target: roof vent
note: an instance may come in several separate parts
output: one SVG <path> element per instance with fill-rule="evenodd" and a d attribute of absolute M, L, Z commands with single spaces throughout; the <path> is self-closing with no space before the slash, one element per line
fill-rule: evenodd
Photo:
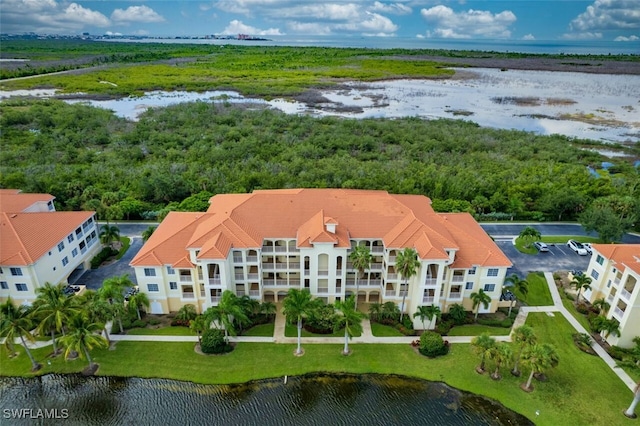
<path fill-rule="evenodd" d="M 17 214 L 13 214 L 9 217 L 14 218 L 18 217 L 17 216 Z"/>

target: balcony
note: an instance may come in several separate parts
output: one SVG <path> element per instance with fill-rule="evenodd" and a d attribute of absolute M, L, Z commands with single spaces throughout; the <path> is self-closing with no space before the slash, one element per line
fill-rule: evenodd
<path fill-rule="evenodd" d="M 249 280 L 258 280 L 259 278 L 259 274 L 257 273 L 249 273 L 247 276 Z"/>
<path fill-rule="evenodd" d="M 258 290 L 249 290 L 249 296 L 252 297 L 259 297 L 260 295 L 260 291 Z"/>
<path fill-rule="evenodd" d="M 398 274 L 396 273 L 387 273 L 387 279 L 390 280 L 397 280 L 398 278 Z"/>
<path fill-rule="evenodd" d="M 342 274 L 342 269 L 336 269 L 336 274 L 337 276 L 341 276 Z"/>
<path fill-rule="evenodd" d="M 396 291 L 394 290 L 386 290 L 385 292 L 385 296 L 390 297 L 395 297 L 396 295 Z"/>
<path fill-rule="evenodd" d="M 262 253 L 270 253 L 274 252 L 273 246 L 263 246 L 262 249 Z"/>
<path fill-rule="evenodd" d="M 318 276 L 327 276 L 329 275 L 329 271 L 327 270 L 318 270 Z"/>
<path fill-rule="evenodd" d="M 355 286 L 356 284 L 356 280 L 354 279 L 346 279 L 346 285 L 349 286 Z"/>
<path fill-rule="evenodd" d="M 369 270 L 374 271 L 378 271 L 382 270 L 383 266 L 383 264 L 381 263 L 372 263 L 370 266 Z"/>
<path fill-rule="evenodd" d="M 380 286 L 382 284 L 382 280 L 380 279 L 370 279 L 368 285 L 371 286 Z"/>
<path fill-rule="evenodd" d="M 328 289 L 329 288 L 318 288 L 318 293 L 320 294 L 324 294 L 329 292 Z"/>
<path fill-rule="evenodd" d="M 464 275 L 453 275 L 451 281 L 451 282 L 456 283 L 460 283 L 464 282 Z"/>
<path fill-rule="evenodd" d="M 236 273 L 234 276 L 236 281 L 243 280 L 244 280 L 245 277 L 243 273 Z"/>
<path fill-rule="evenodd" d="M 613 302 L 615 296 L 612 294 L 610 294 L 607 298 L 606 300 L 609 304 L 610 306 Z"/>
<path fill-rule="evenodd" d="M 265 287 L 282 286 L 286 286 L 288 285 L 286 279 L 263 279 L 263 284 Z M 299 284 L 299 279 L 298 281 L 298 286 Z"/>
<path fill-rule="evenodd" d="M 394 264 L 396 261 L 396 256 L 389 256 L 388 263 L 390 264 Z"/>
<path fill-rule="evenodd" d="M 192 277 L 191 275 L 180 275 L 180 282 L 193 282 Z"/>
<path fill-rule="evenodd" d="M 241 290 L 236 290 L 236 295 L 239 297 L 243 297 L 245 295 L 245 291 Z"/>
<path fill-rule="evenodd" d="M 623 288 L 620 291 L 620 298 L 626 300 L 624 301 L 630 302 L 631 298 L 631 294 L 630 292 Z"/>
<path fill-rule="evenodd" d="M 216 304 L 220 302 L 221 298 L 221 296 L 211 296 L 210 299 L 211 303 L 215 303 Z"/>
<path fill-rule="evenodd" d="M 618 307 L 617 306 L 614 308 L 613 315 L 616 316 L 619 321 L 622 321 L 624 315 L 624 311 Z"/>
<path fill-rule="evenodd" d="M 621 280 L 620 278 L 615 278 L 613 282 L 613 284 L 617 286 L 618 285 L 620 284 Z"/>
<path fill-rule="evenodd" d="M 247 263 L 256 263 L 258 261 L 258 257 L 256 256 L 247 256 Z"/>
<path fill-rule="evenodd" d="M 436 286 L 437 284 L 437 278 L 427 277 L 425 280 L 425 285 L 428 286 Z"/>
<path fill-rule="evenodd" d="M 431 303 L 433 303 L 435 299 L 433 296 L 424 296 L 422 301 L 426 304 Z"/>
<path fill-rule="evenodd" d="M 214 286 L 218 286 L 222 284 L 221 282 L 221 278 L 218 276 L 217 277 L 211 278 L 208 280 L 209 284 L 210 285 Z"/>
<path fill-rule="evenodd" d="M 243 261 L 242 256 L 236 257 L 235 255 L 233 258 L 233 262 L 236 263 L 242 263 Z"/>
<path fill-rule="evenodd" d="M 183 292 L 181 297 L 183 298 L 181 299 L 191 299 L 189 300 L 195 299 L 195 294 L 192 292 Z"/>
<path fill-rule="evenodd" d="M 372 246 L 371 251 L 371 253 L 383 253 L 384 249 L 384 247 L 382 246 Z"/>
<path fill-rule="evenodd" d="M 450 292 L 448 299 L 461 299 L 462 297 L 462 292 Z"/>

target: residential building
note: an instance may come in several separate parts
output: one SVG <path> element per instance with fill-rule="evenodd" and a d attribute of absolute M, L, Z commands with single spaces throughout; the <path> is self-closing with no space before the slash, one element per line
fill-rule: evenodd
<path fill-rule="evenodd" d="M 66 281 L 71 273 L 78 268 L 87 268 L 91 259 L 100 249 L 98 242 L 98 230 L 94 212 L 81 212 L 55 211 L 54 196 L 47 194 L 27 194 L 11 189 L 0 189 L 0 301 L 5 301 L 9 297 L 17 303 L 30 304 L 36 297 L 36 289 L 48 282 L 55 284 Z"/>
<path fill-rule="evenodd" d="M 591 289 L 584 291 L 584 297 L 592 303 L 598 299 L 603 298 L 609 303 L 610 307 L 606 315 L 608 319 L 615 318 L 619 323 L 620 335 L 610 334 L 606 339 L 609 344 L 624 347 L 631 347 L 635 345 L 632 341 L 634 337 L 640 337 L 640 244 L 593 244 L 590 262 L 586 273 L 592 280 Z"/>
<path fill-rule="evenodd" d="M 153 314 L 175 311 L 185 304 L 194 304 L 200 312 L 217 304 L 223 291 L 230 290 L 239 296 L 247 295 L 257 300 L 281 302 L 290 288 L 308 289 L 314 296 L 331 303 L 356 293 L 360 302 L 367 303 L 392 301 L 402 308 L 404 294 L 405 312 L 413 314 L 420 305 L 438 305 L 445 313 L 453 303 L 461 304 L 468 310 L 472 309 L 471 293 L 483 288 L 491 297 L 491 304 L 479 312 L 493 312 L 504 303 L 499 301 L 506 272 L 511 263 L 492 240 L 468 213 L 435 213 L 427 197 L 415 195 L 395 195 L 382 191 L 331 189 L 257 190 L 249 194 L 222 194 L 211 197 L 209 211 L 202 213 L 170 212 L 132 261 L 140 289 L 148 294 Z M 396 255 L 406 247 L 414 248 L 419 255 L 420 267 L 407 285 L 396 269 Z M 348 256 L 355 245 L 366 245 L 374 257 L 370 267 L 359 280 Z M 420 319 L 415 319 L 415 327 L 421 326 Z"/>

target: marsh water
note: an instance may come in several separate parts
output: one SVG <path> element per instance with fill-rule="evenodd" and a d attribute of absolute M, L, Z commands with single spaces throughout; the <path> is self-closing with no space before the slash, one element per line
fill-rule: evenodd
<path fill-rule="evenodd" d="M 266 380 L 228 386 L 195 384 L 168 380 L 106 377 L 84 377 L 80 375 L 49 375 L 31 379 L 17 378 L 0 378 L 0 411 L 3 425 L 16 424 L 27 424 L 24 419 L 11 418 L 12 410 L 27 409 L 30 416 L 36 416 L 39 409 L 58 416 L 58 421 L 70 425 L 173 424 L 276 425 L 370 425 L 374 424 L 395 425 L 421 424 L 440 425 L 530 425 L 531 421 L 491 400 L 451 388 L 443 384 L 395 376 L 369 375 L 331 375 L 316 374 L 288 378 L 286 385 L 282 379 Z M 52 420 L 36 419 L 29 424 L 50 424 Z"/>

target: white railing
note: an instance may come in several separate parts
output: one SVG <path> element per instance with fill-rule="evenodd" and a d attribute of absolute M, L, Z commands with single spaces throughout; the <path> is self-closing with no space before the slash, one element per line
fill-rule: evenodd
<path fill-rule="evenodd" d="M 310 274 L 310 270 L 309 269 L 305 269 L 304 271 L 304 275 L 307 276 L 311 275 Z"/>
<path fill-rule="evenodd" d="M 200 297 L 203 298 L 205 297 L 205 291 L 203 290 L 201 291 L 200 292 Z"/>
<path fill-rule="evenodd" d="M 462 292 L 450 292 L 449 299 L 460 299 L 462 296 Z"/>
<path fill-rule="evenodd" d="M 382 280 L 380 279 L 372 279 L 370 280 L 369 281 L 369 286 L 378 286 L 382 284 Z"/>
<path fill-rule="evenodd" d="M 265 287 L 274 286 L 275 286 L 275 280 L 273 279 L 263 279 L 262 282 Z"/>
<path fill-rule="evenodd" d="M 342 292 L 342 288 L 339 286 L 337 286 L 335 291 L 336 293 L 340 293 Z"/>
<path fill-rule="evenodd" d="M 180 282 L 192 282 L 192 276 L 190 275 L 180 275 Z"/>
<path fill-rule="evenodd" d="M 423 303 L 433 303 L 435 298 L 432 296 L 424 296 L 423 299 Z"/>
<path fill-rule="evenodd" d="M 336 269 L 336 274 L 337 276 L 341 276 L 342 274 L 342 269 Z"/>
<path fill-rule="evenodd" d="M 290 279 L 289 282 L 289 286 L 293 286 L 298 287 L 300 286 L 300 279 Z"/>
<path fill-rule="evenodd" d="M 318 276 L 327 276 L 329 275 L 329 271 L 327 270 L 318 270 Z"/>
<path fill-rule="evenodd" d="M 262 248 L 262 252 L 265 253 L 270 253 L 274 251 L 273 248 L 273 246 L 263 246 Z"/>
<path fill-rule="evenodd" d="M 427 277 L 425 280 L 425 285 L 430 286 L 435 286 L 437 283 L 437 278 L 433 278 Z"/>
<path fill-rule="evenodd" d="M 372 246 L 371 251 L 373 253 L 382 253 L 384 249 L 384 247 L 382 246 Z"/>
<path fill-rule="evenodd" d="M 614 315 L 616 315 L 620 321 L 621 321 L 624 315 L 624 311 L 618 307 L 616 306 L 614 309 Z"/>
<path fill-rule="evenodd" d="M 383 264 L 381 263 L 372 263 L 370 266 L 369 270 L 382 270 Z"/>
<path fill-rule="evenodd" d="M 275 266 L 276 269 L 279 270 L 284 270 L 288 269 L 287 264 L 285 263 L 276 263 Z"/>
<path fill-rule="evenodd" d="M 464 275 L 453 275 L 451 281 L 452 282 L 464 282 Z"/>
<path fill-rule="evenodd" d="M 631 297 L 631 293 L 625 289 L 623 287 L 620 291 L 620 297 L 625 299 L 626 301 L 630 301 Z"/>
<path fill-rule="evenodd" d="M 260 296 L 260 291 L 258 290 L 249 290 L 249 296 L 253 297 Z"/>
<path fill-rule="evenodd" d="M 250 273 L 247 275 L 249 280 L 255 280 L 259 279 L 259 274 L 257 273 Z"/>
<path fill-rule="evenodd" d="M 275 269 L 275 265 L 272 263 L 262 263 L 262 269 L 265 270 L 273 270 Z"/>
<path fill-rule="evenodd" d="M 621 280 L 620 278 L 615 278 L 613 282 L 616 286 L 620 284 Z"/>
<path fill-rule="evenodd" d="M 250 263 L 254 263 L 258 261 L 258 257 L 256 256 L 247 256 L 247 262 Z"/>
<path fill-rule="evenodd" d="M 185 299 L 194 299 L 195 297 L 194 293 L 192 292 L 183 292 L 182 294 L 182 298 Z"/>
<path fill-rule="evenodd" d="M 328 288 L 318 288 L 318 292 L 319 294 L 328 293 Z"/>
<path fill-rule="evenodd" d="M 385 296 L 390 297 L 394 297 L 396 295 L 396 291 L 394 290 L 386 290 L 385 292 Z"/>
<path fill-rule="evenodd" d="M 237 296 L 239 297 L 243 297 L 245 295 L 245 291 L 241 290 L 236 290 Z"/>
<path fill-rule="evenodd" d="M 300 262 L 289 262 L 289 268 L 292 269 L 299 269 L 300 267 Z"/>
<path fill-rule="evenodd" d="M 349 286 L 355 286 L 356 284 L 356 280 L 354 279 L 346 279 L 346 285 Z"/>
<path fill-rule="evenodd" d="M 285 246 L 275 246 L 275 252 L 287 252 L 287 247 Z"/>
<path fill-rule="evenodd" d="M 392 280 L 397 280 L 398 278 L 398 274 L 396 273 L 387 273 L 387 279 Z"/>
<path fill-rule="evenodd" d="M 243 261 L 241 256 L 239 257 L 235 257 L 234 255 L 233 260 L 233 262 L 238 263 L 242 263 Z"/>
<path fill-rule="evenodd" d="M 221 285 L 221 278 L 217 277 L 219 278 L 210 278 L 209 281 L 209 285 Z"/>
<path fill-rule="evenodd" d="M 221 296 L 212 296 L 210 297 L 211 303 L 219 303 L 220 299 L 221 301 Z"/>
<path fill-rule="evenodd" d="M 86 246 L 83 248 L 81 248 L 81 254 L 83 254 L 87 251 L 87 247 Z"/>
<path fill-rule="evenodd" d="M 612 304 L 614 299 L 614 295 L 611 295 L 611 294 L 607 297 L 607 301 L 610 305 Z"/>
<path fill-rule="evenodd" d="M 389 262 L 389 264 L 394 263 L 395 263 L 396 259 L 396 256 L 389 256 L 388 264 Z"/>
<path fill-rule="evenodd" d="M 234 275 L 236 280 L 244 280 L 245 277 L 244 274 L 240 273 L 237 273 Z"/>

